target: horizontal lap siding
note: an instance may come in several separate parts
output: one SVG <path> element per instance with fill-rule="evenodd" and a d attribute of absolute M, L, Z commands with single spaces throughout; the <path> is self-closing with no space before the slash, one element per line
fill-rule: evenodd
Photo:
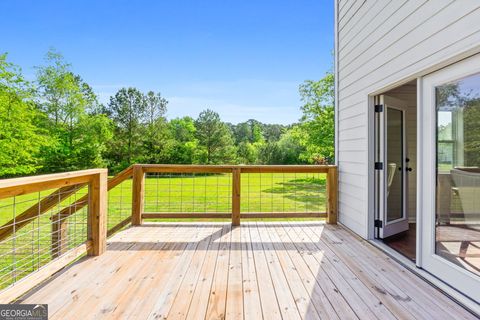
<path fill-rule="evenodd" d="M 462 1 L 442 0 L 431 1 L 421 0 L 410 1 L 402 0 L 338 0 L 338 55 L 338 142 L 339 186 L 339 221 L 362 236 L 367 238 L 368 185 L 368 94 L 392 83 L 427 72 L 432 65 L 448 61 L 452 56 L 476 48 L 480 43 L 480 2 L 471 0 Z"/>

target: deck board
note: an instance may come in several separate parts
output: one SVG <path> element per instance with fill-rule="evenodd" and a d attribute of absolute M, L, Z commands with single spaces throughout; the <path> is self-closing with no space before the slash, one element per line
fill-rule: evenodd
<path fill-rule="evenodd" d="M 151 223 L 125 230 L 109 239 L 106 253 L 102 256 L 84 258 L 61 272 L 47 282 L 24 297 L 23 303 L 49 303 L 50 319 L 232 319 L 433 319 L 476 319 L 470 313 L 367 242 L 357 237 L 342 227 L 312 222 L 244 222 L 241 227 L 232 227 L 227 223 Z"/>

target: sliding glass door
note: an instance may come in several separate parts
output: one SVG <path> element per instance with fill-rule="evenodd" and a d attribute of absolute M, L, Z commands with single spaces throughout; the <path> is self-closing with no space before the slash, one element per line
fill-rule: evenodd
<path fill-rule="evenodd" d="M 427 270 L 476 301 L 480 301 L 480 56 L 475 56 L 424 77 L 422 81 L 423 92 L 422 127 L 422 169 L 423 198 L 422 211 L 422 266 Z"/>

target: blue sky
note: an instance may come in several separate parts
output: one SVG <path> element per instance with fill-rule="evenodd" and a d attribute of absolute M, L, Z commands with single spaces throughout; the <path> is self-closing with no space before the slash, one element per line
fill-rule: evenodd
<path fill-rule="evenodd" d="M 10 61 L 22 67 L 24 73 L 29 80 L 34 78 L 34 66 L 42 64 L 45 53 L 52 47 L 61 52 L 73 66 L 74 72 L 79 74 L 92 86 L 103 103 L 122 86 L 134 86 L 144 91 L 151 90 L 158 91 L 169 100 L 168 118 L 187 115 L 196 117 L 200 111 L 208 107 L 219 112 L 223 120 L 235 123 L 252 118 L 269 123 L 293 123 L 300 117 L 298 86 L 304 79 L 319 79 L 331 68 L 333 43 L 333 0 L 295 0 L 179 1 L 68 1 L 2 0 L 0 4 L 0 27 L 3 31 L 0 43 L 0 52 L 8 52 Z"/>

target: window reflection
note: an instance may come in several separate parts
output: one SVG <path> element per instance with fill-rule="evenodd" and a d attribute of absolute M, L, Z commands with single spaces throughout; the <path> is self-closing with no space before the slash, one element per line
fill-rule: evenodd
<path fill-rule="evenodd" d="M 437 133 L 437 183 L 436 190 L 437 204 L 436 227 L 436 253 L 446 259 L 480 276 L 480 73 L 457 81 L 436 87 Z"/>

